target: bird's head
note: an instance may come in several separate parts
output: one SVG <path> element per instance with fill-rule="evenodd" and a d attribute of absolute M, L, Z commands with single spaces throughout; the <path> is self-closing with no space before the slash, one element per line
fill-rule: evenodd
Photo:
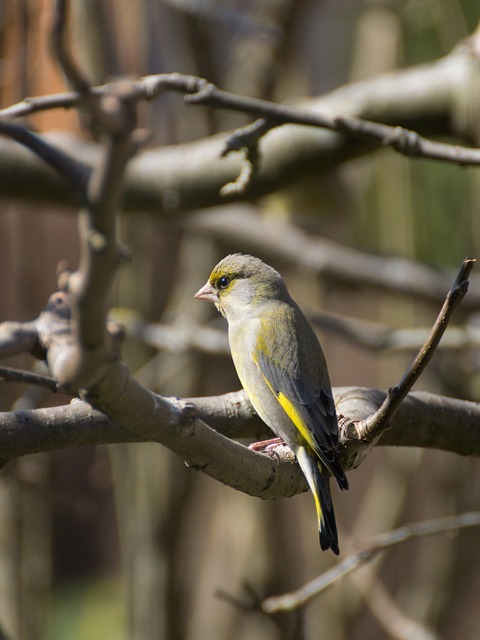
<path fill-rule="evenodd" d="M 206 284 L 195 294 L 194 298 L 212 301 L 225 317 L 230 320 L 246 312 L 254 313 L 263 303 L 273 300 L 284 300 L 289 297 L 283 279 L 277 271 L 256 257 L 242 254 L 233 254 L 224 258 L 214 267 Z"/>

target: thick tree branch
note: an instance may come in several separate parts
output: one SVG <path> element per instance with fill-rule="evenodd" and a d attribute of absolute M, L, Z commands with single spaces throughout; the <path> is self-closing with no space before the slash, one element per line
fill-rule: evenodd
<path fill-rule="evenodd" d="M 247 447 L 231 440 L 232 437 L 255 439 L 266 436 L 268 431 L 255 414 L 243 391 L 214 398 L 189 399 L 182 401 L 159 399 L 162 411 L 156 411 L 151 402 L 147 409 L 127 413 L 128 429 L 116 424 L 85 402 L 74 401 L 68 406 L 0 414 L 0 449 L 3 462 L 32 453 L 72 447 L 123 442 L 156 442 L 165 446 L 181 457 L 187 464 L 225 484 L 254 496 L 271 499 L 291 496 L 306 489 L 304 478 L 288 448 L 278 448 L 274 458 L 251 450 Z M 468 456 L 480 456 L 480 405 L 423 392 L 416 392 L 408 395 L 378 445 L 438 448 Z M 341 388 L 334 390 L 337 410 L 348 418 L 349 425 L 368 416 L 380 407 L 385 397 L 383 392 L 365 388 Z M 362 445 L 360 441 L 349 438 L 348 430 L 341 433 L 342 456 L 348 469 L 356 458 L 354 454 Z M 118 417 L 123 418 L 121 406 Z"/>
<path fill-rule="evenodd" d="M 415 131 L 419 135 L 449 135 L 476 145 L 476 119 L 471 117 L 471 105 L 475 103 L 478 69 L 475 41 L 473 36 L 471 41 L 456 49 L 447 57 L 432 63 L 352 84 L 305 103 L 301 110 L 273 105 L 267 107 L 275 110 L 277 121 L 280 116 L 305 122 L 310 118 L 315 127 L 288 125 L 277 127 L 264 135 L 260 142 L 261 163 L 248 192 L 251 197 L 262 195 L 296 180 L 298 176 L 328 170 L 342 162 L 379 146 L 379 138 L 385 143 L 385 135 L 374 125 L 378 122 Z M 222 134 L 210 138 L 183 145 L 146 152 L 133 161 L 127 173 L 124 207 L 130 210 L 141 210 L 167 215 L 222 203 L 224 199 L 219 194 L 221 188 L 240 174 L 242 160 L 232 154 L 222 157 L 229 135 Z M 30 161 L 10 144 L 1 141 L 0 151 L 4 160 L 0 183 L 1 193 L 21 197 L 46 198 L 52 201 L 71 202 L 71 195 L 65 190 L 57 191 L 58 184 L 39 162 Z M 135 86 L 133 99 L 137 100 L 154 97 L 167 89 L 196 94 L 196 100 L 211 100 L 215 91 L 202 79 L 173 75 L 141 79 Z M 1 117 L 10 117 L 54 106 L 72 106 L 80 101 L 80 94 L 64 94 L 60 97 L 30 100 L 0 113 Z M 245 110 L 258 115 L 267 109 L 264 103 L 228 94 L 216 90 L 217 103 L 226 107 Z M 98 146 L 84 144 L 81 150 L 76 150 L 70 138 L 66 143 L 75 155 L 93 166 L 98 162 Z M 369 143 L 336 132 L 319 129 L 318 125 L 345 130 L 349 122 L 351 133 L 358 134 L 353 123 L 375 132 L 376 141 L 372 142 L 374 136 L 362 129 L 362 136 L 369 135 Z M 398 139 L 394 133 L 387 142 L 398 145 Z M 244 198 L 239 192 L 229 195 L 231 199 Z M 105 89 L 99 88 L 91 91 L 101 95 Z M 412 138 L 401 134 L 400 141 Z M 28 182 L 30 186 L 27 194 L 24 185 Z M 358 124 L 358 119 L 370 121 Z M 457 152 L 453 146 L 452 152 L 455 157 Z"/>
<path fill-rule="evenodd" d="M 377 445 L 432 448 L 453 452 L 465 456 L 480 456 L 480 450 L 480 404 L 425 392 L 417 391 L 408 394 L 393 419 L 389 429 L 385 431 Z M 185 400 L 194 403 L 197 408 L 199 417 L 218 431 L 230 437 L 240 438 L 245 437 L 254 438 L 267 437 L 269 433 L 253 411 L 243 391 L 222 396 L 209 398 L 195 398 Z M 346 427 L 342 430 L 340 440 L 347 469 L 354 465 L 350 456 L 362 446 L 356 435 L 350 433 L 354 424 L 375 413 L 385 400 L 387 394 L 383 391 L 361 387 L 339 387 L 334 389 L 335 402 L 338 414 L 344 416 Z"/>

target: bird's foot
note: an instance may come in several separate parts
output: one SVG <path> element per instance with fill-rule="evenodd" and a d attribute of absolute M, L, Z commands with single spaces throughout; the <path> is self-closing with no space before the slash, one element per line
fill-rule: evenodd
<path fill-rule="evenodd" d="M 264 453 L 268 455 L 274 455 L 276 447 L 285 444 L 282 438 L 275 438 L 258 442 L 255 442 L 249 445 L 249 449 L 258 452 Z"/>

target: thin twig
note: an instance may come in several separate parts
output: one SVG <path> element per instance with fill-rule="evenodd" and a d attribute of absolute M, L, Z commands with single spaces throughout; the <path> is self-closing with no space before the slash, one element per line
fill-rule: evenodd
<path fill-rule="evenodd" d="M 406 396 L 420 376 L 433 355 L 446 329 L 451 318 L 468 290 L 468 278 L 476 261 L 471 259 L 463 262 L 458 274 L 447 296 L 430 334 L 413 362 L 402 377 L 398 385 L 389 389 L 386 399 L 378 411 L 365 420 L 363 424 L 357 427 L 359 436 L 366 439 L 379 436 L 388 425 Z"/>
<path fill-rule="evenodd" d="M 80 94 L 84 96 L 90 92 L 90 85 L 71 56 L 66 43 L 66 31 L 69 6 L 70 4 L 68 0 L 55 0 L 53 12 L 51 35 L 51 43 L 54 59 L 56 59 L 65 75 L 70 85 Z"/>
<path fill-rule="evenodd" d="M 389 146 L 407 156 L 429 158 L 457 163 L 461 165 L 480 165 L 480 150 L 460 146 L 434 142 L 414 132 L 403 128 L 365 120 L 360 118 L 314 112 L 295 107 L 280 105 L 265 100 L 249 98 L 222 91 L 210 83 L 208 91 L 203 90 L 185 97 L 186 103 L 199 104 L 262 116 L 259 121 L 233 132 L 226 142 L 226 148 L 237 148 L 245 145 L 245 138 L 251 144 L 255 143 L 270 130 L 282 124 L 294 124 L 319 127 L 350 135 L 385 146 Z"/>
<path fill-rule="evenodd" d="M 261 609 L 268 614 L 276 613 L 282 611 L 290 611 L 307 604 L 310 600 L 372 558 L 380 552 L 393 546 L 415 538 L 442 533 L 455 532 L 463 528 L 480 526 L 480 511 L 462 513 L 460 515 L 425 521 L 404 526 L 386 533 L 375 536 L 366 541 L 362 548 L 350 555 L 334 567 L 295 591 L 266 599 L 262 602 Z"/>
<path fill-rule="evenodd" d="M 250 187 L 253 183 L 255 177 L 259 169 L 259 161 L 260 155 L 256 144 L 242 149 L 244 156 L 239 174 L 234 180 L 223 185 L 219 192 L 222 196 L 227 197 L 241 194 L 246 195 Z"/>
<path fill-rule="evenodd" d="M 336 117 L 337 130 L 370 142 L 376 140 L 383 146 L 388 146 L 408 157 L 419 157 L 428 158 L 455 163 L 461 166 L 478 165 L 480 158 L 480 151 L 476 148 L 469 148 L 457 145 L 432 141 L 413 131 L 397 126 L 392 126 L 352 117 L 343 117 Z"/>
<path fill-rule="evenodd" d="M 92 126 L 99 124 L 104 126 L 108 125 L 108 119 L 100 107 L 99 101 L 99 97 L 92 89 L 91 85 L 75 61 L 67 45 L 67 22 L 70 5 L 69 0 L 55 0 L 53 14 L 50 36 L 52 51 L 54 60 L 56 60 L 64 74 L 68 83 L 73 89 L 77 91 L 82 104 L 86 109 L 87 113 L 92 117 Z"/>
<path fill-rule="evenodd" d="M 57 381 L 52 377 L 27 371 L 4 366 L 0 366 L 0 379 L 6 382 L 19 382 L 46 388 L 55 393 L 58 392 Z"/>
<path fill-rule="evenodd" d="M 190 104 L 201 104 L 260 116 L 259 120 L 233 132 L 227 140 L 223 154 L 257 143 L 268 131 L 283 124 L 294 124 L 324 128 L 392 148 L 405 155 L 453 162 L 462 166 L 480 164 L 480 150 L 458 145 L 436 142 L 407 129 L 350 116 L 332 115 L 298 107 L 289 107 L 263 100 L 246 97 L 224 91 L 200 77 L 174 73 L 147 76 L 131 84 L 135 87 L 132 99 L 136 101 L 153 99 L 166 91 L 185 93 L 185 101 Z M 64 22 L 59 20 L 55 32 L 56 46 L 62 57 L 62 66 L 72 85 L 78 84 L 77 92 L 72 92 L 27 98 L 21 102 L 0 111 L 0 116 L 6 118 L 19 117 L 54 108 L 72 108 L 86 99 L 96 99 L 111 92 L 114 83 L 90 88 L 69 55 L 65 46 L 57 47 L 63 41 L 57 33 Z"/>
<path fill-rule="evenodd" d="M 81 193 L 85 190 L 91 171 L 90 167 L 63 151 L 47 142 L 44 138 L 36 135 L 23 126 L 0 119 L 0 133 L 6 135 L 26 147 L 59 173 L 70 181 L 76 190 Z"/>

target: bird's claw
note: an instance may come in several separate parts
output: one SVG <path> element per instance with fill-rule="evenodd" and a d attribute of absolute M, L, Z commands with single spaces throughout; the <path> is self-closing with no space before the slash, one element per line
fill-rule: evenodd
<path fill-rule="evenodd" d="M 254 451 L 263 453 L 269 455 L 275 455 L 275 449 L 279 446 L 284 446 L 285 444 L 282 438 L 273 438 L 271 439 L 253 443 L 249 445 L 249 449 Z"/>

